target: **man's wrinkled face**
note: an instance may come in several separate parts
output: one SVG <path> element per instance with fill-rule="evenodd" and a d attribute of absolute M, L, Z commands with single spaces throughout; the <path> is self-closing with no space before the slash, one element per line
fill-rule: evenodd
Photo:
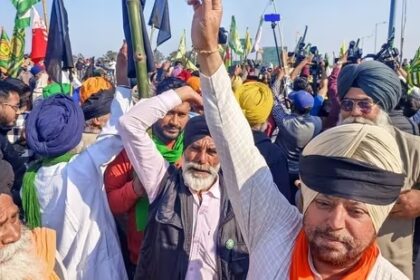
<path fill-rule="evenodd" d="M 184 129 L 189 119 L 189 115 L 191 108 L 190 104 L 187 102 L 183 102 L 182 104 L 176 107 L 170 111 L 161 119 L 153 125 L 153 130 L 156 135 L 162 140 L 166 142 L 172 141 L 176 139 Z"/>
<path fill-rule="evenodd" d="M 351 200 L 319 194 L 309 206 L 304 216 L 304 223 L 303 227 L 307 237 L 312 257 L 315 263 L 320 262 L 333 266 L 339 267 L 355 263 L 363 253 L 376 239 L 376 233 L 372 221 L 365 204 Z"/>
<path fill-rule="evenodd" d="M 361 123 L 376 124 L 377 120 L 380 115 L 381 109 L 379 105 L 375 104 L 373 100 L 360 88 L 351 87 L 341 102 L 340 118 L 342 124 L 349 123 Z"/>
<path fill-rule="evenodd" d="M 193 190 L 199 192 L 209 189 L 213 185 L 217 178 L 220 167 L 219 157 L 216 151 L 214 140 L 209 136 L 208 136 L 196 141 L 187 147 L 184 152 L 184 162 L 182 167 L 185 184 Z"/>
<path fill-rule="evenodd" d="M 16 125 L 16 122 L 18 117 L 20 113 L 20 98 L 18 94 L 14 92 L 12 92 L 7 99 L 4 99 L 0 100 L 0 125 L 7 127 L 12 127 Z"/>
<path fill-rule="evenodd" d="M 20 239 L 21 227 L 21 223 L 19 219 L 19 209 L 14 203 L 11 196 L 5 194 L 1 194 L 0 197 L 0 250 L 6 246 L 12 244 Z"/>

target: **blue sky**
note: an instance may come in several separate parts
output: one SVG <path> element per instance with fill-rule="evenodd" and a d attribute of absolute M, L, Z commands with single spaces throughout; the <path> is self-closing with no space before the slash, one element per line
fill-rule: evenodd
<path fill-rule="evenodd" d="M 281 26 L 284 42 L 290 49 L 294 49 L 299 32 L 303 32 L 305 24 L 309 26 L 307 41 L 317 46 L 321 52 L 337 52 L 342 41 L 348 42 L 359 37 L 365 37 L 363 41 L 364 53 L 372 52 L 374 48 L 374 34 L 375 24 L 379 22 L 388 21 L 390 6 L 389 0 L 274 0 L 278 11 L 282 16 Z M 64 0 L 65 5 L 69 16 L 71 41 L 74 54 L 81 53 L 87 56 L 99 56 L 110 50 L 118 51 L 123 38 L 121 8 L 121 0 Z M 222 25 L 229 29 L 231 15 L 235 15 L 240 34 L 244 34 L 248 26 L 253 38 L 257 30 L 259 18 L 267 5 L 268 0 L 224 0 L 224 16 Z M 159 48 L 165 55 L 176 49 L 183 29 L 187 29 L 188 39 L 188 46 L 190 43 L 189 31 L 192 18 L 192 9 L 186 4 L 186 0 L 168 0 L 170 8 L 170 13 L 172 32 L 172 38 Z M 420 33 L 418 28 L 420 21 L 418 14 L 420 10 L 420 0 L 408 0 L 408 8 L 404 51 L 405 57 L 411 58 L 420 44 Z M 0 0 L 0 25 L 6 29 L 10 37 L 12 32 L 15 12 L 10 0 Z M 263 33 L 263 46 L 273 46 L 274 42 L 270 25 L 266 22 Z M 385 42 L 388 28 L 388 24 L 380 24 L 378 28 L 378 47 Z M 397 25 L 397 34 L 396 47 L 400 46 L 399 38 L 401 27 L 401 6 L 402 0 L 397 0 L 398 4 L 396 21 Z M 147 21 L 155 0 L 146 0 L 145 16 Z M 38 10 L 42 16 L 42 4 L 37 4 Z M 52 0 L 47 0 L 49 13 L 51 8 Z M 30 49 L 30 37 L 28 37 L 26 50 Z M 271 5 L 266 13 L 275 11 Z"/>

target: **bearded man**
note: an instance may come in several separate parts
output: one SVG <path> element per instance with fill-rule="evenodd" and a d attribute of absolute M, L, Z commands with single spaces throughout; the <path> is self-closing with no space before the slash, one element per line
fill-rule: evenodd
<path fill-rule="evenodd" d="M 402 94 L 400 81 L 396 73 L 390 68 L 384 64 L 376 61 L 370 61 L 346 66 L 341 70 L 338 80 L 338 93 L 341 104 L 339 124 L 358 123 L 366 123 L 386 128 L 397 142 L 403 163 L 405 178 L 404 186 L 395 206 L 378 234 L 378 241 L 382 254 L 393 264 L 402 271 L 411 279 L 413 278 L 413 236 L 415 219 L 420 216 L 420 137 L 404 132 L 392 125 L 388 115 L 398 104 Z"/>
<path fill-rule="evenodd" d="M 56 243 L 55 233 L 53 230 L 42 228 L 37 228 L 31 231 L 27 227 L 23 225 L 19 219 L 19 209 L 14 203 L 10 192 L 14 179 L 13 169 L 9 163 L 2 159 L 2 155 L 0 153 L 0 252 L 0 279 L 18 280 L 39 279 L 64 279 L 65 273 L 64 267 L 59 265 L 59 260 L 56 250 Z"/>
<path fill-rule="evenodd" d="M 219 153 L 228 195 L 250 254 L 250 264 L 247 279 L 354 279 L 385 280 L 408 279 L 382 256 L 375 242 L 377 233 L 396 200 L 404 183 L 403 166 L 396 142 L 386 130 L 380 127 L 358 124 L 343 125 L 325 132 L 313 139 L 303 150 L 299 171 L 302 182 L 303 206 L 303 215 L 278 192 L 269 169 L 254 143 L 250 128 L 229 87 L 230 81 L 218 49 L 217 36 L 222 16 L 222 0 L 190 0 L 189 4 L 193 5 L 192 42 L 197 53 L 200 66 L 203 97 L 207 123 Z"/>
<path fill-rule="evenodd" d="M 139 262 L 136 269 L 135 279 L 246 279 L 248 268 L 248 252 L 226 194 L 223 177 L 220 171 L 219 157 L 204 118 L 200 115 L 189 120 L 184 131 L 184 144 L 181 169 L 177 169 L 166 161 L 147 132 L 147 130 L 166 115 L 170 111 L 185 102 L 201 104 L 201 97 L 189 87 L 184 86 L 140 102 L 120 119 L 120 133 L 128 156 L 147 194 L 150 203 L 149 216 Z"/>

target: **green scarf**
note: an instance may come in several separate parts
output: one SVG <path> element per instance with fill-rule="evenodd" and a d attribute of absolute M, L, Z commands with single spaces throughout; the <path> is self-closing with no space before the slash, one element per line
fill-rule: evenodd
<path fill-rule="evenodd" d="M 172 150 L 168 148 L 166 144 L 158 138 L 152 133 L 151 137 L 156 146 L 158 150 L 165 159 L 167 161 L 171 164 L 176 163 L 181 157 L 183 152 L 184 134 L 185 133 L 181 133 L 178 137 Z M 135 210 L 136 214 L 136 225 L 137 231 L 144 231 L 147 224 L 149 202 L 147 197 L 142 197 L 137 201 Z"/>
<path fill-rule="evenodd" d="M 22 196 L 22 203 L 24 211 L 26 216 L 26 220 L 27 226 L 31 229 L 42 226 L 40 207 L 39 201 L 37 195 L 35 184 L 35 180 L 38 170 L 42 167 L 46 167 L 53 166 L 57 164 L 70 161 L 74 154 L 66 153 L 66 154 L 53 158 L 47 158 L 37 162 L 28 169 L 24 175 L 23 181 Z"/>
<path fill-rule="evenodd" d="M 182 133 L 178 136 L 176 141 L 172 149 L 169 149 L 166 143 L 165 143 L 157 137 L 152 133 L 152 139 L 161 155 L 165 158 L 165 160 L 172 164 L 173 164 L 179 159 L 180 159 L 183 153 L 184 135 L 184 133 Z"/>

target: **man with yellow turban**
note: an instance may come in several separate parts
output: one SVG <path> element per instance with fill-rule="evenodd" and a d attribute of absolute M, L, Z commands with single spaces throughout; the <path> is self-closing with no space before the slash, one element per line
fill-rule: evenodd
<path fill-rule="evenodd" d="M 217 49 L 217 37 L 222 15 L 221 0 L 206 1 L 190 0 L 195 12 L 192 25 L 192 41 L 198 55 L 206 120 L 220 158 L 226 184 L 226 189 L 250 255 L 250 260 L 247 279 L 371 279 L 377 280 L 408 279 L 382 256 L 375 242 L 377 233 L 395 203 L 404 184 L 403 168 L 397 143 L 385 129 L 364 124 L 343 125 L 323 133 L 309 143 L 303 151 L 300 166 L 304 211 L 303 215 L 277 191 L 271 173 L 259 151 L 255 148 L 251 131 L 230 89 L 230 80 L 219 53 L 211 51 Z"/>
<path fill-rule="evenodd" d="M 289 180 L 287 160 L 286 156 L 276 144 L 272 143 L 270 138 L 264 133 L 267 130 L 269 114 L 270 116 L 274 104 L 272 91 L 268 86 L 260 82 L 250 82 L 239 86 L 235 92 L 235 97 L 239 104 L 246 119 L 251 127 L 255 145 L 261 153 L 270 169 L 275 183 L 282 194 L 291 202 L 291 196 L 289 186 Z"/>

